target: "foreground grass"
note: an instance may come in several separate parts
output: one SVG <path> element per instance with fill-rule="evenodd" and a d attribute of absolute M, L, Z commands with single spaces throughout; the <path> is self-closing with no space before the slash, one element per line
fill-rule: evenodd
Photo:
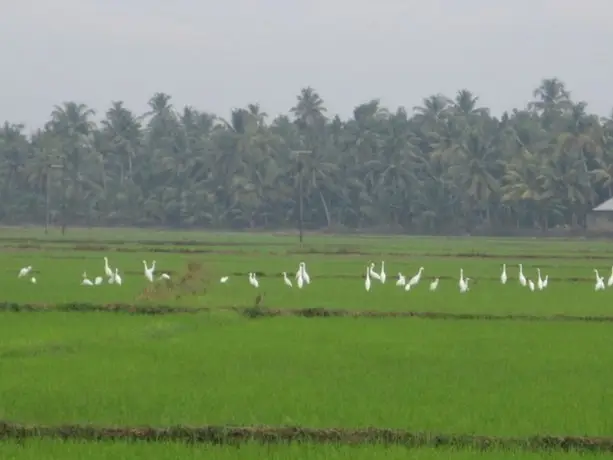
<path fill-rule="evenodd" d="M 613 420 L 608 409 L 613 403 L 610 337 L 610 326 L 603 324 L 502 323 L 351 319 L 311 320 L 284 318 L 251 321 L 220 313 L 183 317 L 148 317 L 101 314 L 4 314 L 0 315 L 0 419 L 29 423 L 91 423 L 104 425 L 239 424 L 298 425 L 320 427 L 353 427 L 376 426 L 422 431 L 517 436 L 538 434 L 607 435 L 613 431 Z"/>
<path fill-rule="evenodd" d="M 225 447 L 206 445 L 189 446 L 184 444 L 104 443 L 94 442 L 90 443 L 43 440 L 30 440 L 23 442 L 1 441 L 0 448 L 4 458 L 16 460 L 66 460 L 87 458 L 93 460 L 140 459 L 151 459 L 164 460 L 187 459 L 252 460 L 256 459 L 301 460 L 367 460 L 375 459 L 402 460 L 409 458 L 419 460 L 519 460 L 554 460 L 561 459 L 570 460 L 606 458 L 604 454 L 582 454 L 570 452 L 545 452 L 533 453 L 529 452 L 499 451 L 488 452 L 468 450 L 432 449 L 428 448 L 408 449 L 397 446 L 353 446 L 311 445 L 307 444 L 286 446 L 250 444 L 237 447 Z"/>

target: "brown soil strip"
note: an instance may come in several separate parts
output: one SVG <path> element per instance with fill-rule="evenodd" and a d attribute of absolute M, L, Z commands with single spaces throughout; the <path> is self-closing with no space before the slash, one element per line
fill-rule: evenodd
<path fill-rule="evenodd" d="M 245 250 L 163 247 L 140 246 L 136 245 L 125 247 L 119 245 L 79 244 L 71 246 L 54 247 L 41 244 L 22 243 L 14 246 L 0 245 L 0 252 L 23 251 L 46 251 L 50 252 L 69 251 L 104 252 L 119 252 L 134 253 L 138 252 L 184 254 L 250 255 L 257 254 L 265 254 L 281 256 L 286 255 L 307 255 L 340 256 L 381 257 L 377 254 L 353 250 L 351 251 L 341 249 L 332 251 L 319 249 L 266 251 Z M 422 253 L 400 252 L 386 252 L 381 255 L 388 257 L 401 257 L 455 259 L 484 259 L 515 260 L 519 259 L 528 260 L 546 259 L 553 260 L 609 260 L 613 259 L 613 254 L 602 253 L 562 254 L 505 254 L 483 253 Z M 57 256 L 53 258 L 81 258 L 77 256 Z M 247 245 L 237 244 L 238 247 Z M 220 246 L 230 246 L 225 244 Z"/>
<path fill-rule="evenodd" d="M 182 254 L 205 254 L 236 255 L 267 254 L 264 251 L 221 249 L 200 249 L 161 247 L 132 246 L 128 247 L 91 245 L 61 246 L 51 246 L 27 244 L 23 244 L 16 246 L 0 246 L 0 252 L 18 252 L 22 251 L 39 252 L 66 252 L 68 255 L 54 255 L 49 257 L 57 259 L 84 259 L 88 256 L 69 255 L 72 252 L 95 252 L 118 253 L 159 253 Z M 286 251 L 275 252 L 270 250 L 268 254 L 275 255 L 285 255 Z"/>
<path fill-rule="evenodd" d="M 146 426 L 124 427 L 102 427 L 83 425 L 64 425 L 56 426 L 34 425 L 23 425 L 7 422 L 0 422 L 0 439 L 52 438 L 67 440 L 94 441 L 120 441 L 203 443 L 236 445 L 248 442 L 256 442 L 268 444 L 295 443 L 327 443 L 357 445 L 362 444 L 398 444 L 410 447 L 446 447 L 491 450 L 498 449 L 540 451 L 556 450 L 561 451 L 604 452 L 613 452 L 613 438 L 607 437 L 550 436 L 537 435 L 523 438 L 484 436 L 465 434 L 449 434 L 425 433 L 379 428 L 354 429 L 340 428 L 321 429 L 301 427 L 239 426 L 205 426 L 201 427 L 175 426 L 159 428 Z"/>
<path fill-rule="evenodd" d="M 0 311 L 11 312 L 74 312 L 78 313 L 99 312 L 110 312 L 140 315 L 193 314 L 216 311 L 232 311 L 250 318 L 257 318 L 287 316 L 295 316 L 309 318 L 347 317 L 356 318 L 415 318 L 449 320 L 486 320 L 490 321 L 501 320 L 538 321 L 613 322 L 613 316 L 604 316 L 592 315 L 584 316 L 559 314 L 553 315 L 503 314 L 469 313 L 457 313 L 418 311 L 376 311 L 333 309 L 318 307 L 296 309 L 288 308 L 244 307 L 229 306 L 212 308 L 206 307 L 182 307 L 158 305 L 154 306 L 122 304 L 108 304 L 104 305 L 84 303 L 50 304 L 23 304 L 6 302 L 0 304 Z"/>
<path fill-rule="evenodd" d="M 217 246 L 261 246 L 262 244 L 258 242 L 239 242 L 192 240 L 130 240 L 106 239 L 97 239 L 93 240 L 81 239 L 65 239 L 59 238 L 51 239 L 47 239 L 20 237 L 0 237 L 0 244 L 9 243 L 22 243 L 43 245 L 56 244 L 66 245 L 70 244 L 75 245 L 86 245 L 91 244 L 109 246 L 129 246 L 133 245 L 154 246 Z M 266 241 L 266 246 L 278 246 L 287 245 L 287 242 L 270 242 Z"/>

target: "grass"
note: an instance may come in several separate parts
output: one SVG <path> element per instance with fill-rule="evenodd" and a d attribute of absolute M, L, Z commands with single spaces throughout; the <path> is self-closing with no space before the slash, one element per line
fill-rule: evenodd
<path fill-rule="evenodd" d="M 0 230 L 2 300 L 23 303 L 161 304 L 213 308 L 212 312 L 186 316 L 145 317 L 99 313 L 0 313 L 0 419 L 29 423 L 57 424 L 73 423 L 165 425 L 174 424 L 259 424 L 349 428 L 374 426 L 423 431 L 523 437 L 536 434 L 612 436 L 613 420 L 608 409 L 613 404 L 610 324 L 464 321 L 433 321 L 414 319 L 311 319 L 284 317 L 251 320 L 216 307 L 251 307 L 258 292 L 265 292 L 264 306 L 274 308 L 326 307 L 362 310 L 551 315 L 613 315 L 611 291 L 594 292 L 593 267 L 608 278 L 613 250 L 605 241 L 567 240 L 333 236 L 308 235 L 304 247 L 296 244 L 296 236 L 118 230 L 70 230 L 63 241 L 55 230 L 45 237 L 39 229 Z M 143 458 L 156 449 L 155 458 L 200 458 L 213 453 L 216 458 L 406 458 L 406 449 L 389 447 L 293 446 L 227 448 L 113 443 L 68 443 L 27 440 L 27 448 L 2 442 L 9 458 Z M 186 272 L 189 261 L 202 265 L 193 293 L 142 296 L 148 285 L 142 273 L 142 260 L 157 260 L 158 273 L 168 272 L 175 282 Z M 489 453 L 419 448 L 410 452 L 411 458 L 537 458 L 536 454 L 500 451 Z M 84 269 L 92 277 L 103 274 L 103 255 L 121 270 L 124 286 L 79 286 Z M 394 286 L 396 271 L 411 275 L 424 265 L 424 281 L 441 276 L 439 292 L 430 293 L 425 282 L 409 293 Z M 534 277 L 537 266 L 551 278 L 548 290 L 533 293 L 518 285 L 516 264 L 522 262 L 527 276 Z M 385 260 L 389 282 L 364 292 L 363 268 L 371 261 Z M 302 291 L 283 286 L 281 271 L 294 272 L 299 262 L 305 260 L 313 283 Z M 468 294 L 459 294 L 457 284 L 460 267 L 475 281 Z M 37 285 L 15 277 L 20 267 L 33 264 Z M 260 291 L 248 285 L 246 272 L 259 272 Z M 507 263 L 510 282 L 502 287 L 498 279 L 502 263 Z M 579 454 L 566 453 L 544 458 L 577 458 Z M 231 277 L 227 286 L 217 282 L 223 274 Z M 186 255 L 178 250 L 205 251 Z"/>
<path fill-rule="evenodd" d="M 89 443 L 36 440 L 25 443 L 7 442 L 2 445 L 2 451 L 4 456 L 13 460 L 65 460 L 86 458 L 90 460 L 111 460 L 128 458 L 136 460 L 142 459 L 173 460 L 178 459 L 195 460 L 215 458 L 221 460 L 367 460 L 375 459 L 402 460 L 409 458 L 418 460 L 557 460 L 562 458 L 566 460 L 584 460 L 609 458 L 602 454 L 546 452 L 525 452 L 503 451 L 486 452 L 475 450 L 458 450 L 426 448 L 410 449 L 394 446 L 326 446 L 309 444 L 297 445 L 278 445 L 268 446 L 256 444 L 250 444 L 239 447 L 223 447 L 207 445 L 190 446 L 172 443 L 162 444 L 128 443 L 121 442 L 111 443 Z"/>
<path fill-rule="evenodd" d="M 39 227 L 21 228 L 2 227 L 0 231 L 0 239 L 13 244 L 36 243 L 61 246 L 72 245 L 76 242 L 100 245 L 109 244 L 119 247 L 137 244 L 150 247 L 163 245 L 184 247 L 233 248 L 245 251 L 258 251 L 265 247 L 267 251 L 319 251 L 347 253 L 353 251 L 376 254 L 395 253 L 430 254 L 483 254 L 506 255 L 517 254 L 519 248 L 524 255 L 578 255 L 586 258 L 613 253 L 613 249 L 606 239 L 562 238 L 486 238 L 464 237 L 394 236 L 346 235 L 338 236 L 307 232 L 304 244 L 300 247 L 296 232 L 251 233 L 241 232 L 186 231 L 150 229 L 106 229 L 102 228 L 82 229 L 70 229 L 66 235 L 62 236 L 58 229 L 52 229 L 46 236 Z"/>
<path fill-rule="evenodd" d="M 252 321 L 218 313 L 210 315 L 152 317 L 57 313 L 25 315 L 17 313 L 0 315 L 0 374 L 4 376 L 0 384 L 0 418 L 28 423 L 92 423 L 104 425 L 241 424 L 298 425 L 317 427 L 354 427 L 377 426 L 422 431 L 522 436 L 538 433 L 605 436 L 613 431 L 609 408 L 613 403 L 612 374 L 607 365 L 613 358 L 610 348 L 610 326 L 605 324 L 501 323 L 355 319 L 313 320 L 286 318 Z"/>

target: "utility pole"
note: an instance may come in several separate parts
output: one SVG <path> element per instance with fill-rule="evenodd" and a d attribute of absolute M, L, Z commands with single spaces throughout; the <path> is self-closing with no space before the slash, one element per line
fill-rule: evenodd
<path fill-rule="evenodd" d="M 63 165 L 59 164 L 49 164 L 46 169 L 46 198 L 45 221 L 45 234 L 49 233 L 48 232 L 48 228 L 50 223 L 50 173 L 52 169 L 63 169 Z"/>
<path fill-rule="evenodd" d="M 303 186 L 302 182 L 303 172 L 303 161 L 299 158 L 303 154 L 311 154 L 313 150 L 291 150 L 291 154 L 296 155 L 298 162 L 299 181 L 298 185 L 299 191 L 299 241 L 302 246 L 303 240 Z"/>

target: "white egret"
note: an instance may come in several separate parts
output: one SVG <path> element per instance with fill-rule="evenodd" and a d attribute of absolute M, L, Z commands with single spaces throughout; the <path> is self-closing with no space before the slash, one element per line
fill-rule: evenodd
<path fill-rule="evenodd" d="M 519 264 L 519 276 L 518 276 L 520 284 L 525 287 L 527 285 L 527 281 L 523 273 L 523 268 L 522 264 Z"/>
<path fill-rule="evenodd" d="M 300 264 L 301 270 L 301 276 L 306 284 L 310 284 L 310 277 L 307 272 L 306 270 L 306 266 L 305 262 L 301 262 Z"/>
<path fill-rule="evenodd" d="M 466 292 L 467 289 L 468 291 L 468 286 L 467 282 L 464 278 L 463 268 L 461 268 L 460 271 L 460 278 L 458 284 L 461 293 L 462 292 Z"/>
<path fill-rule="evenodd" d="M 463 278 L 463 273 L 461 274 L 460 285 L 460 292 L 463 293 L 469 291 L 469 287 L 468 282 L 470 279 L 471 278 Z"/>
<path fill-rule="evenodd" d="M 116 283 L 119 285 L 122 285 L 122 279 L 118 272 L 118 268 L 115 268 L 114 278 Z"/>
<path fill-rule="evenodd" d="M 430 288 L 429 286 L 430 291 L 435 291 L 437 289 L 439 282 L 439 278 L 436 278 L 435 280 L 430 283 Z"/>
<path fill-rule="evenodd" d="M 396 284 L 396 286 L 404 286 L 406 283 L 406 279 L 404 275 L 403 274 L 399 272 L 398 274 L 398 278 Z"/>
<path fill-rule="evenodd" d="M 373 261 L 370 265 L 369 272 L 371 278 L 380 281 L 381 279 L 380 275 L 374 270 L 375 264 Z"/>
<path fill-rule="evenodd" d="M 310 284 L 311 282 L 311 278 L 307 272 L 306 269 L 306 265 L 304 262 L 300 262 L 298 266 L 298 270 L 296 273 L 296 280 L 298 280 L 302 277 L 302 285 L 303 283 Z M 297 286 L 300 288 L 303 286 Z"/>
<path fill-rule="evenodd" d="M 368 268 L 367 266 L 366 271 L 365 288 L 367 292 L 370 291 L 371 286 L 371 282 L 369 266 Z"/>
<path fill-rule="evenodd" d="M 293 285 L 291 281 L 288 277 L 286 272 L 283 272 L 283 277 L 285 285 L 286 285 L 291 288 Z"/>
<path fill-rule="evenodd" d="M 229 280 L 229 276 L 224 276 L 220 278 L 220 283 L 225 283 Z"/>
<path fill-rule="evenodd" d="M 28 267 L 21 268 L 18 274 L 18 278 L 24 277 L 25 276 L 29 274 L 32 269 L 32 266 L 26 266 Z"/>
<path fill-rule="evenodd" d="M 424 269 L 424 267 L 420 267 L 418 273 L 411 278 L 408 283 L 409 284 L 412 286 L 416 286 L 419 282 L 421 278 L 422 273 Z"/>
<path fill-rule="evenodd" d="M 507 278 L 506 268 L 506 264 L 503 264 L 503 268 L 502 273 L 500 279 L 500 280 L 502 284 L 506 284 L 508 277 Z"/>
<path fill-rule="evenodd" d="M 596 279 L 595 290 L 597 291 L 605 289 L 605 287 L 604 278 L 599 276 L 599 273 L 597 269 L 594 269 L 595 275 L 596 275 Z"/>
<path fill-rule="evenodd" d="M 542 278 L 541 277 L 541 273 L 540 268 L 537 268 L 537 272 L 538 276 L 537 281 L 537 286 L 539 290 L 543 290 L 544 288 L 544 282 Z"/>
<path fill-rule="evenodd" d="M 93 286 L 93 285 L 92 281 L 87 278 L 87 276 L 86 272 L 83 272 L 83 279 L 81 283 L 83 285 L 89 286 Z"/>
<path fill-rule="evenodd" d="M 302 289 L 304 285 L 304 280 L 302 270 L 300 267 L 299 272 L 297 279 L 297 287 L 300 289 Z"/>
<path fill-rule="evenodd" d="M 155 281 L 154 280 L 153 277 L 154 265 L 151 265 L 153 266 L 149 268 L 147 265 L 147 263 L 144 259 L 143 261 L 144 269 L 144 274 L 147 279 L 151 282 Z M 155 265 L 155 260 L 154 263 Z"/>
<path fill-rule="evenodd" d="M 114 273 L 113 272 L 109 266 L 108 262 L 108 258 L 105 256 L 104 258 L 105 266 L 104 268 L 106 276 L 110 278 L 113 278 Z"/>

